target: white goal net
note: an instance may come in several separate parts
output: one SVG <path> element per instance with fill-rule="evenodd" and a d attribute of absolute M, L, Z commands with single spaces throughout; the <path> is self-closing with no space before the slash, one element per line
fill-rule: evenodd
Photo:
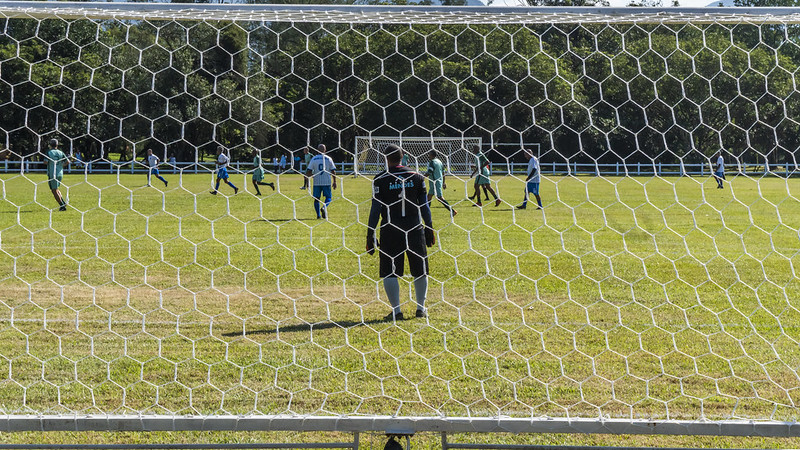
<path fill-rule="evenodd" d="M 800 380 L 800 193 L 797 159 L 800 142 L 800 15 L 793 9 L 420 8 L 294 5 L 0 2 L 0 369 L 1 429 L 276 429 L 637 432 L 737 434 L 743 422 L 762 435 L 795 434 Z M 387 187 L 404 191 L 401 203 L 388 202 L 370 177 L 341 177 L 345 173 L 375 174 L 385 163 L 380 151 L 392 141 L 409 151 L 412 168 L 424 169 L 430 147 L 444 155 L 443 183 L 419 178 Z M 433 235 L 415 228 L 375 246 L 367 228 L 399 204 L 408 223 L 431 218 Z M 413 242 L 417 269 L 429 275 L 384 276 L 381 255 Z M 326 145 L 338 177 L 305 181 L 308 165 L 318 144 Z M 406 320 L 384 319 L 396 307 Z M 481 161 L 478 176 L 470 179 L 471 164 Z M 428 205 L 423 186 L 437 197 Z M 482 156 L 467 150 L 484 143 Z"/>
<path fill-rule="evenodd" d="M 406 153 L 407 162 L 408 166 L 418 171 L 424 171 L 431 158 L 431 151 L 435 151 L 439 158 L 441 158 L 447 173 L 454 173 L 462 175 L 468 175 L 474 165 L 478 153 L 483 151 L 481 138 L 409 137 L 371 137 L 358 136 L 355 141 L 355 172 L 361 174 L 376 174 L 386 168 L 386 162 L 383 156 L 384 151 L 389 144 L 399 145 Z M 517 147 L 511 153 L 517 153 L 521 149 Z"/>

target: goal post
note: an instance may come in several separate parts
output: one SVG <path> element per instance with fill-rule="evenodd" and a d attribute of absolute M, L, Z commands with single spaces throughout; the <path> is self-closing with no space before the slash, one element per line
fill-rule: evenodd
<path fill-rule="evenodd" d="M 247 430 L 369 432 L 513 432 L 797 436 L 800 324 L 800 188 L 798 184 L 800 16 L 796 8 L 507 8 L 0 1 L 0 147 L 0 274 L 0 431 L 114 430 Z M 406 149 L 413 168 L 423 171 L 431 148 L 444 155 L 449 185 L 430 205 L 434 234 L 412 252 L 418 262 L 424 247 L 430 263 L 415 266 L 426 278 L 381 271 L 380 248 L 365 247 L 374 189 L 367 177 L 325 179 L 309 186 L 300 172 L 304 149 L 325 143 L 338 173 L 351 158 L 358 176 L 382 171 L 381 150 L 391 142 Z M 96 170 L 83 167 L 45 170 L 51 138 L 68 154 L 90 153 Z M 149 184 L 138 165 L 147 150 L 185 165 Z M 476 147 L 499 143 L 487 157 L 501 170 L 469 180 Z M 542 156 L 538 183 L 521 172 L 523 149 Z M 215 159 L 214 150 L 221 145 L 231 161 Z M 414 318 L 393 321 L 395 307 Z"/>
<path fill-rule="evenodd" d="M 447 173 L 463 175 L 470 173 L 471 168 L 475 163 L 475 149 L 482 149 L 482 139 L 478 137 L 451 138 L 447 137 L 413 137 L 357 136 L 355 142 L 354 172 L 359 175 L 376 174 L 385 169 L 385 160 L 382 155 L 385 148 L 391 144 L 400 146 L 404 151 L 408 159 L 408 165 L 415 170 L 423 171 L 430 159 L 430 151 L 435 150 L 443 159 L 443 163 Z"/>

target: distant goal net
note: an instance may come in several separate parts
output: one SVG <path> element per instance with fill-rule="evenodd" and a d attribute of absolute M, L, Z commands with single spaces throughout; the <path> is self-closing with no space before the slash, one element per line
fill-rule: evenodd
<path fill-rule="evenodd" d="M 0 2 L 0 372 L 1 430 L 203 430 L 469 431 L 796 435 L 800 392 L 800 171 L 800 14 L 797 9 L 716 8 L 493 8 L 143 3 Z M 342 177 L 342 173 L 372 174 L 384 169 L 380 153 L 389 142 L 403 146 L 413 169 L 424 171 L 431 147 L 444 156 L 446 183 L 414 177 L 414 214 L 405 215 L 407 203 L 376 200 L 372 177 Z M 406 235 L 370 249 L 368 221 L 398 205 L 411 226 L 430 209 L 433 235 L 418 227 L 413 252 Z M 325 144 L 338 177 L 304 178 L 316 145 Z M 386 247 L 405 245 L 418 270 L 398 274 Z M 486 170 L 471 178 L 475 146 L 483 146 Z M 72 158 L 62 172 L 47 162 Z M 397 307 L 407 320 L 385 319 Z M 60 152 L 48 153 L 51 138 L 59 141 Z M 387 187 L 405 193 L 405 182 Z"/>
<path fill-rule="evenodd" d="M 399 145 L 405 153 L 407 165 L 417 171 L 424 171 L 431 158 L 431 151 L 435 151 L 442 161 L 445 171 L 451 174 L 468 175 L 475 164 L 477 154 L 483 151 L 481 137 L 454 138 L 442 137 L 371 137 L 357 136 L 355 142 L 355 155 L 354 172 L 362 175 L 375 174 L 385 169 L 386 163 L 382 153 L 389 144 Z"/>

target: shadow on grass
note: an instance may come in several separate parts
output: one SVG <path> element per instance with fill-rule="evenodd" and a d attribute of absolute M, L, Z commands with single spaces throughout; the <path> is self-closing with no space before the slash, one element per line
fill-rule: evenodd
<path fill-rule="evenodd" d="M 259 219 L 255 221 L 270 222 L 280 222 L 303 221 L 320 221 L 323 219 L 311 218 L 266 218 L 262 219 Z"/>
<path fill-rule="evenodd" d="M 280 326 L 275 328 L 246 331 L 241 331 L 224 333 L 223 336 L 228 337 L 275 334 L 279 332 L 283 333 L 294 332 L 306 332 L 323 330 L 335 328 L 341 328 L 345 329 L 362 326 L 385 323 L 392 323 L 382 318 L 373 320 L 361 321 L 343 321 L 335 322 L 331 321 L 312 323 L 299 324 Z"/>

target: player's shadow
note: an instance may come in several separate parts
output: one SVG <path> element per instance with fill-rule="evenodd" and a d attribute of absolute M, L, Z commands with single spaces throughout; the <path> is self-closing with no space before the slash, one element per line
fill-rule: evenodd
<path fill-rule="evenodd" d="M 265 219 L 261 219 L 258 221 L 267 222 L 282 222 L 303 221 L 315 221 L 320 220 L 322 219 L 310 218 L 263 218 Z"/>
<path fill-rule="evenodd" d="M 364 321 L 342 321 L 334 322 L 330 321 L 313 323 L 297 324 L 281 326 L 274 328 L 245 331 L 244 330 L 235 332 L 224 333 L 223 336 L 228 337 L 262 335 L 266 335 L 278 333 L 301 332 L 306 332 L 323 330 L 335 328 L 349 329 L 355 327 L 384 323 L 391 323 L 384 319 L 375 319 Z"/>

